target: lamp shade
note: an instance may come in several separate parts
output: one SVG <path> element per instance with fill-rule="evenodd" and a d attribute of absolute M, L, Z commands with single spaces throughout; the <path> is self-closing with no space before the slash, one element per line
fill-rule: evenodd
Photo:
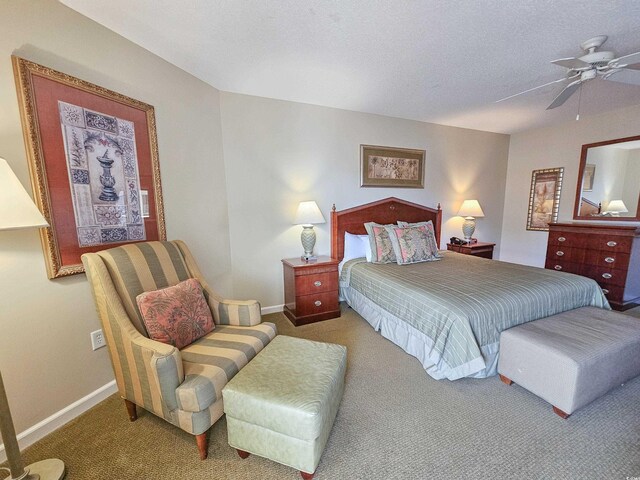
<path fill-rule="evenodd" d="M 5 159 L 0 158 L 0 230 L 6 230 L 27 228 L 34 227 L 47 227 L 48 224 L 22 185 L 9 166 Z"/>
<path fill-rule="evenodd" d="M 458 216 L 467 217 L 484 217 L 484 214 L 482 210 L 478 201 L 474 199 L 470 200 L 466 200 L 465 199 L 458 212 Z"/>
<path fill-rule="evenodd" d="M 321 224 L 326 222 L 320 210 L 315 201 L 304 201 L 299 204 L 295 217 L 293 224 L 297 225 L 306 225 Z"/>
<path fill-rule="evenodd" d="M 612 200 L 608 205 L 607 210 L 610 212 L 625 213 L 629 212 L 626 206 L 622 200 Z"/>

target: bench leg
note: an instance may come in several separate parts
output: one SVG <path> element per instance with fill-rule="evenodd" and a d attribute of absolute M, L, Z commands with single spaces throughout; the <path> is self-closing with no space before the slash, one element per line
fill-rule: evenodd
<path fill-rule="evenodd" d="M 513 382 L 512 380 L 505 376 L 501 374 L 499 374 L 500 380 L 507 385 L 511 385 Z"/>
<path fill-rule="evenodd" d="M 315 472 L 311 473 L 300 471 L 300 474 L 303 479 L 304 480 L 312 480 L 314 476 Z"/>
<path fill-rule="evenodd" d="M 128 413 L 129 419 L 132 422 L 138 419 L 137 418 L 136 404 L 126 399 L 124 399 L 125 405 Z"/>
<path fill-rule="evenodd" d="M 567 413 L 554 406 L 553 407 L 553 411 L 559 416 L 564 419 L 566 419 L 571 415 Z"/>
<path fill-rule="evenodd" d="M 236 449 L 239 456 L 243 459 L 245 459 L 249 457 L 250 453 L 239 449 Z"/>
<path fill-rule="evenodd" d="M 204 461 L 207 457 L 208 453 L 208 445 L 207 436 L 206 438 L 207 433 L 206 432 L 201 434 L 196 435 L 196 439 L 197 445 L 199 451 L 200 459 Z"/>

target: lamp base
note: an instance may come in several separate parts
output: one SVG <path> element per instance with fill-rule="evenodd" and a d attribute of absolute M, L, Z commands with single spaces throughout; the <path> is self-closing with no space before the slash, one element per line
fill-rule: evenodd
<path fill-rule="evenodd" d="M 312 256 L 302 255 L 300 259 L 308 263 L 312 263 L 317 262 L 317 256 L 311 255 Z"/>
<path fill-rule="evenodd" d="M 64 463 L 58 459 L 48 459 L 36 462 L 25 467 L 24 474 L 17 478 L 9 477 L 5 480 L 60 480 L 64 477 L 66 472 Z"/>
<path fill-rule="evenodd" d="M 304 251 L 304 255 L 301 257 L 304 259 L 313 258 L 313 249 L 315 245 L 316 241 L 316 234 L 313 228 L 313 225 L 303 225 L 303 230 L 301 233 L 301 241 Z"/>
<path fill-rule="evenodd" d="M 462 227 L 464 238 L 468 245 L 472 240 L 472 236 L 475 230 L 476 223 L 474 217 L 466 217 Z"/>

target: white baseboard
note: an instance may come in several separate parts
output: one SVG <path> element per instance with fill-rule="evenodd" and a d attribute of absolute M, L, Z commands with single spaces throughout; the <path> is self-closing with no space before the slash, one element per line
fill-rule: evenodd
<path fill-rule="evenodd" d="M 284 305 L 276 305 L 274 306 L 262 307 L 260 312 L 264 315 L 274 313 L 282 312 L 284 307 Z"/>
<path fill-rule="evenodd" d="M 115 380 L 112 381 L 92 392 L 86 396 L 80 399 L 17 435 L 18 444 L 21 450 L 31 445 L 45 436 L 54 431 L 118 391 Z M 4 444 L 0 444 L 0 464 L 6 460 Z"/>

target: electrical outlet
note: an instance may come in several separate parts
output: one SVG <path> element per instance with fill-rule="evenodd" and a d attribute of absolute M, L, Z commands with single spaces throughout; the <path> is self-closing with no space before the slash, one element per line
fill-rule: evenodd
<path fill-rule="evenodd" d="M 104 332 L 100 329 L 90 333 L 92 348 L 94 350 L 96 350 L 105 346 L 106 345 L 105 340 L 103 333 Z"/>

